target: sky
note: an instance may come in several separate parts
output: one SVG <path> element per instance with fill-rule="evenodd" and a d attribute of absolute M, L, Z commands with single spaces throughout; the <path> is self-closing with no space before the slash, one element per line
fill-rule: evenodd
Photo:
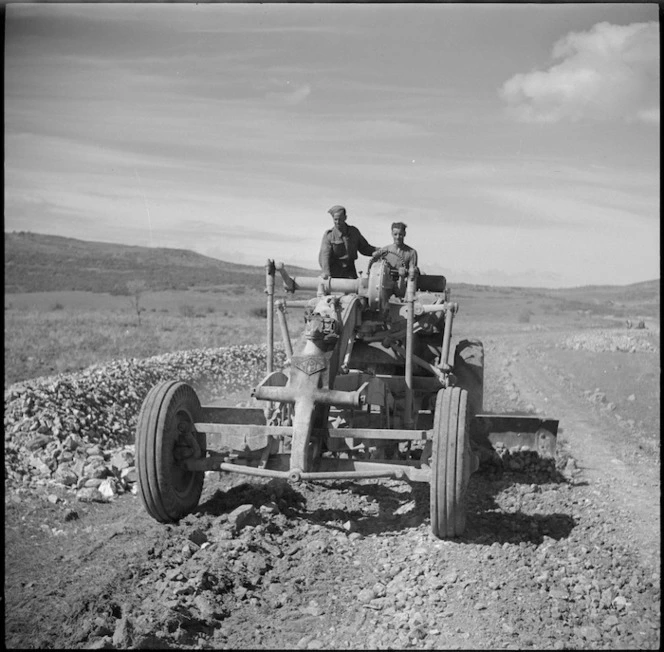
<path fill-rule="evenodd" d="M 349 220 L 374 247 L 390 244 L 392 221 L 407 223 L 406 243 L 417 250 L 422 272 L 445 275 L 450 283 L 559 288 L 596 284 L 622 285 L 660 278 L 660 178 L 659 17 L 657 4 L 85 4 L 31 3 L 6 5 L 4 74 L 5 229 L 140 246 L 182 248 L 227 261 L 261 266 L 269 259 L 316 270 L 321 237 L 332 225 L 330 206 L 345 205 Z M 368 259 L 360 255 L 358 270 L 366 270 Z"/>

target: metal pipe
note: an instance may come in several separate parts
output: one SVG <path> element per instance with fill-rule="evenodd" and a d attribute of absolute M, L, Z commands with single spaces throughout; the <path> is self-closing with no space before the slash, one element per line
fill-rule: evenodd
<path fill-rule="evenodd" d="M 322 290 L 323 294 L 338 293 L 356 293 L 360 294 L 362 289 L 366 289 L 367 285 L 367 279 L 362 277 L 355 279 L 346 279 L 334 278 L 324 279 L 320 276 L 316 277 L 291 277 L 286 270 L 283 263 L 280 262 L 275 265 L 276 270 L 280 272 L 286 288 L 287 292 L 293 292 L 296 290 L 313 290 L 318 292 Z"/>
<path fill-rule="evenodd" d="M 392 477 L 397 479 L 401 479 L 405 472 L 399 467 L 394 469 L 386 469 L 367 471 L 346 471 L 314 472 L 301 472 L 298 479 L 307 481 L 318 480 L 326 480 L 370 478 Z"/>
<path fill-rule="evenodd" d="M 267 312 L 267 374 L 273 371 L 274 330 L 274 298 L 275 276 L 275 265 L 273 260 L 268 259 L 266 265 L 266 276 Z"/>
<path fill-rule="evenodd" d="M 405 470 L 395 465 L 393 469 L 384 469 L 356 471 L 352 470 L 321 472 L 305 472 L 298 469 L 287 471 L 283 471 L 252 467 L 247 465 L 223 462 L 214 467 L 221 471 L 233 472 L 256 476 L 271 477 L 287 479 L 295 482 L 317 480 L 352 479 L 369 478 L 392 477 L 399 479 L 403 477 L 410 469 Z"/>
<path fill-rule="evenodd" d="M 405 403 L 404 425 L 408 428 L 412 427 L 413 421 L 412 417 L 413 395 L 413 365 L 414 309 L 417 271 L 413 266 L 409 270 L 406 293 L 407 313 L 406 338 L 405 373 L 405 382 L 406 386 Z"/>
<path fill-rule="evenodd" d="M 341 407 L 360 408 L 365 404 L 366 396 L 366 391 L 368 383 L 364 383 L 357 391 L 348 391 L 319 388 L 312 388 L 310 396 L 311 400 L 316 403 Z M 300 391 L 296 388 L 290 385 L 281 387 L 277 386 L 260 386 L 255 389 L 253 395 L 256 399 L 290 403 L 295 403 L 300 396 Z"/>
<path fill-rule="evenodd" d="M 355 279 L 345 279 L 335 278 L 323 279 L 320 277 L 293 277 L 293 282 L 295 289 L 312 290 L 319 291 L 322 287 L 324 294 L 341 293 L 360 293 L 364 285 L 362 282 L 366 279 L 361 278 Z"/>
<path fill-rule="evenodd" d="M 267 305 L 267 350 L 266 354 L 267 370 L 268 375 L 273 372 L 274 346 L 274 298 L 275 276 L 275 267 L 274 260 L 268 259 L 266 265 L 266 283 Z M 264 408 L 265 419 L 268 420 L 274 408 L 273 402 L 269 402 Z"/>
<path fill-rule="evenodd" d="M 249 466 L 224 462 L 222 462 L 217 468 L 222 471 L 242 473 L 250 475 L 271 477 L 284 478 L 288 478 L 290 472 L 273 470 L 262 468 L 257 468 Z"/>
<path fill-rule="evenodd" d="M 430 372 L 443 383 L 444 381 L 444 376 L 441 370 L 437 367 L 429 363 L 415 354 L 411 354 L 412 361 L 421 368 Z M 407 353 L 404 348 L 394 342 L 390 342 L 390 347 L 407 361 L 408 358 Z"/>
<path fill-rule="evenodd" d="M 292 300 L 282 300 L 283 304 L 285 308 L 296 307 L 301 308 L 309 306 L 312 299 L 302 299 Z"/>
<path fill-rule="evenodd" d="M 288 362 L 290 362 L 293 355 L 293 351 L 286 318 L 286 313 L 285 302 L 279 299 L 276 303 L 278 317 L 282 334 L 282 338 L 284 343 L 285 351 Z"/>
<path fill-rule="evenodd" d="M 420 310 L 422 313 L 439 312 L 448 310 L 451 304 L 447 303 L 435 304 L 420 304 Z"/>
<path fill-rule="evenodd" d="M 449 304 L 450 308 L 445 315 L 445 322 L 440 359 L 437 366 L 444 371 L 450 371 L 450 366 L 447 361 L 449 356 L 450 344 L 452 329 L 453 318 L 458 308 L 458 304 L 454 303 Z"/>

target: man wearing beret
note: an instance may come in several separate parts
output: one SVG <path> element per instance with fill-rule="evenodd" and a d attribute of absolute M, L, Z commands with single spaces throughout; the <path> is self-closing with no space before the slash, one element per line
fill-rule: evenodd
<path fill-rule="evenodd" d="M 334 220 L 334 227 L 326 231 L 322 239 L 319 258 L 323 278 L 346 278 L 357 279 L 357 272 L 355 266 L 355 261 L 358 256 L 358 252 L 366 256 L 372 256 L 377 248 L 369 244 L 357 228 L 346 223 L 346 209 L 342 206 L 336 205 L 328 210 Z"/>

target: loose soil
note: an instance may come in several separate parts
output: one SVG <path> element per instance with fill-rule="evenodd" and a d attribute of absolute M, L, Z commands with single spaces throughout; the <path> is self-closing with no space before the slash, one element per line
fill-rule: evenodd
<path fill-rule="evenodd" d="M 5 646 L 12 648 L 264 648 L 577 649 L 581 647 L 659 649 L 660 508 L 659 427 L 659 352 L 589 354 L 560 348 L 563 333 L 524 329 L 513 333 L 482 333 L 486 352 L 486 411 L 529 411 L 560 420 L 558 470 L 546 476 L 528 469 L 501 473 L 484 467 L 472 477 L 469 491 L 467 532 L 451 542 L 434 539 L 429 530 L 428 484 L 408 484 L 397 480 L 284 484 L 208 472 L 199 509 L 176 525 L 162 526 L 148 517 L 138 497 L 127 493 L 108 504 L 76 503 L 66 490 L 16 491 L 8 486 L 5 501 Z M 246 526 L 234 521 L 234 509 L 248 504 Z"/>

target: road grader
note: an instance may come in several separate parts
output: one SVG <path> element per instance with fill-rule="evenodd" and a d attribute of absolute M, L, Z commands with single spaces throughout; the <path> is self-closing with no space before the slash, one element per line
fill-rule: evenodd
<path fill-rule="evenodd" d="M 371 261 L 367 272 L 356 279 L 290 276 L 282 263 L 266 262 L 267 326 L 267 373 L 252 392 L 257 407 L 225 407 L 201 404 L 195 390 L 185 382 L 175 380 L 159 383 L 148 392 L 139 414 L 136 435 L 136 458 L 140 495 L 147 512 L 160 523 L 175 522 L 196 509 L 201 496 L 206 470 L 285 479 L 291 482 L 350 479 L 391 478 L 430 483 L 430 518 L 433 535 L 442 539 L 462 535 L 466 522 L 466 492 L 471 474 L 478 469 L 481 454 L 497 446 L 534 450 L 544 457 L 554 456 L 558 422 L 537 416 L 483 413 L 484 353 L 482 341 L 462 338 L 451 356 L 452 326 L 459 305 L 451 300 L 445 276 L 421 274 L 416 267 L 408 270 L 387 255 Z M 304 310 L 304 331 L 295 343 L 291 340 L 285 311 L 290 307 Z M 275 315 L 280 326 L 286 362 L 282 369 L 274 369 L 274 335 Z M 283 282 L 283 298 L 275 299 L 277 271 Z"/>

